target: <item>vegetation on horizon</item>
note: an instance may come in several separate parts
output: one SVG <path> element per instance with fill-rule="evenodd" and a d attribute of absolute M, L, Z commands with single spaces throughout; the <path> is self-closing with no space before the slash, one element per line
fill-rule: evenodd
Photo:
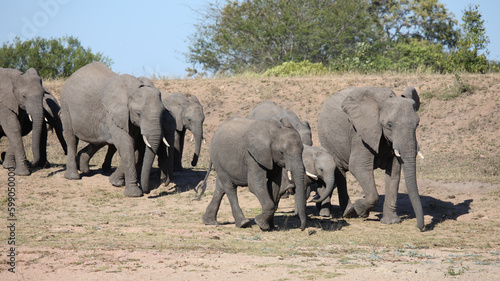
<path fill-rule="evenodd" d="M 291 75 L 302 73 L 309 74 L 310 63 L 321 64 L 330 72 L 356 71 L 362 73 L 392 71 L 421 71 L 437 73 L 452 73 L 459 71 L 482 73 L 489 71 L 498 71 L 499 63 L 486 60 L 488 38 L 485 33 L 484 22 L 477 5 L 470 5 L 464 11 L 460 29 L 454 16 L 437 0 L 337 0 L 333 1 L 315 0 L 311 1 L 301 0 L 297 1 L 273 0 L 228 1 L 208 5 L 190 40 L 189 51 L 186 55 L 187 61 L 193 64 L 193 68 L 186 69 L 190 74 L 201 73 L 194 68 L 200 65 L 205 72 L 228 75 L 250 72 L 267 75 L 286 76 L 291 63 L 302 64 L 307 69 L 294 71 Z M 280 73 L 279 68 L 286 72 Z"/>

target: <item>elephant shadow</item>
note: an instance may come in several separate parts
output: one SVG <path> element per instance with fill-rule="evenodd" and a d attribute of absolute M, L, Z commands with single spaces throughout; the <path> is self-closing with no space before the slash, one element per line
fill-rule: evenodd
<path fill-rule="evenodd" d="M 470 213 L 471 208 L 470 206 L 473 201 L 472 199 L 467 199 L 460 203 L 456 203 L 445 201 L 429 196 L 421 196 L 420 197 L 422 204 L 424 215 L 428 215 L 432 217 L 431 222 L 425 225 L 425 231 L 433 230 L 435 226 L 447 220 L 457 220 L 458 217 Z M 411 219 L 415 218 L 413 210 L 408 194 L 399 193 L 397 201 L 398 203 L 397 211 L 400 216 L 401 220 Z M 381 213 L 376 216 L 380 219 L 382 218 L 382 214 L 384 198 L 384 195 L 380 195 L 380 199 L 379 202 L 373 211 Z"/>
<path fill-rule="evenodd" d="M 174 172 L 172 182 L 167 186 L 167 190 L 159 192 L 159 194 L 157 195 L 147 197 L 152 199 L 174 194 L 179 193 L 187 192 L 195 189 L 199 182 L 200 182 L 205 178 L 207 171 L 205 170 L 192 169 L 188 169 L 184 168 L 183 170 L 178 172 Z M 157 168 L 152 168 L 152 175 L 157 174 L 156 176 L 150 178 L 150 184 L 154 189 L 159 188 L 162 184 L 159 180 L 159 176 L 160 170 Z"/>

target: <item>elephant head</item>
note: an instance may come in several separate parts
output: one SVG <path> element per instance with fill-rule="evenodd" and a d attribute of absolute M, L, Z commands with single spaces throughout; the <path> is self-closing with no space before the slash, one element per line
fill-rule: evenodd
<path fill-rule="evenodd" d="M 418 191 L 416 176 L 416 158 L 418 151 L 418 146 L 415 132 L 419 122 L 419 118 L 416 111 L 419 107 L 419 100 L 417 92 L 413 88 L 405 89 L 403 96 L 399 97 L 389 88 L 381 88 L 368 87 L 364 88 L 358 88 L 347 96 L 342 104 L 342 108 L 347 114 L 357 133 L 365 144 L 371 149 L 374 154 L 378 155 L 382 136 L 392 148 L 394 155 L 402 166 L 406 185 L 408 192 L 417 220 L 417 227 L 423 229 L 424 224 L 422 207 Z"/>
<path fill-rule="evenodd" d="M 203 123 L 205 118 L 202 105 L 196 96 L 192 94 L 188 95 L 181 93 L 165 94 L 163 96 L 164 106 L 174 115 L 176 122 L 176 130 L 180 132 L 186 129 L 191 131 L 193 133 L 195 141 L 195 149 L 191 163 L 192 166 L 196 166 L 200 153 L 203 136 Z"/>
<path fill-rule="evenodd" d="M 144 82 L 137 78 L 128 74 L 124 74 L 116 77 L 108 84 L 103 92 L 103 103 L 108 113 L 108 118 L 111 118 L 114 124 L 131 135 L 136 134 L 141 134 L 146 146 L 141 174 L 141 185 L 142 191 L 146 194 L 150 192 L 149 183 L 149 174 L 156 154 L 162 140 L 161 118 L 164 110 L 165 110 L 161 102 L 160 91 L 152 85 L 151 81 Z M 129 131 L 134 129 L 134 132 Z"/>
<path fill-rule="evenodd" d="M 303 146 L 300 136 L 288 119 L 284 118 L 278 122 L 273 120 L 257 120 L 252 124 L 243 138 L 243 144 L 246 148 L 251 156 L 262 166 L 269 170 L 273 170 L 275 164 L 291 173 L 292 180 L 294 181 L 296 188 L 296 204 L 301 222 L 301 229 L 304 230 L 306 226 L 305 199 L 305 170 L 302 158 Z M 281 171 L 279 175 L 281 178 Z"/>
<path fill-rule="evenodd" d="M 315 147 L 304 145 L 303 160 L 306 171 L 306 175 L 315 181 L 321 180 L 324 183 L 325 189 L 324 193 L 322 194 L 320 198 L 313 200 L 313 202 L 320 202 L 324 201 L 327 197 L 331 195 L 335 186 L 335 170 L 337 166 L 333 157 L 325 148 L 321 147 Z"/>
<path fill-rule="evenodd" d="M 26 112 L 33 123 L 32 142 L 33 159 L 32 166 L 40 166 L 40 143 L 42 132 L 43 121 L 44 119 L 42 102 L 45 91 L 42 85 L 42 80 L 35 69 L 31 68 L 25 74 L 13 69 L 0 69 L 0 102 L 11 111 L 18 115 L 20 114 L 20 109 Z"/>

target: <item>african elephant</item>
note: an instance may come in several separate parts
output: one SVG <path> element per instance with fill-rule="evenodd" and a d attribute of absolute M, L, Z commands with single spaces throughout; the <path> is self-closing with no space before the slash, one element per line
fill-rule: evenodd
<path fill-rule="evenodd" d="M 4 168 L 15 168 L 15 174 L 22 176 L 30 175 L 22 138 L 22 127 L 19 121 L 25 118 L 31 118 L 32 122 L 32 146 L 33 158 L 32 167 L 37 167 L 41 165 L 40 145 L 44 117 L 43 112 L 43 96 L 45 91 L 42 85 L 42 81 L 36 70 L 30 69 L 27 73 L 23 74 L 18 70 L 5 68 L 0 68 L 0 123 L 2 134 L 6 135 L 9 141 L 7 156 L 3 162 Z"/>
<path fill-rule="evenodd" d="M 335 94 L 326 101 L 319 115 L 318 132 L 320 143 L 334 156 L 337 167 L 335 178 L 339 194 L 341 208 L 346 216 L 358 215 L 362 217 L 367 217 L 371 209 L 377 205 L 379 197 L 375 184 L 373 169 L 378 168 L 384 169 L 386 174 L 385 196 L 382 223 L 390 224 L 400 222 L 396 212 L 396 205 L 401 169 L 403 169 L 407 191 L 417 219 L 417 227 L 422 231 L 424 227 L 423 211 L 418 191 L 416 175 L 416 159 L 418 148 L 415 132 L 419 122 L 419 118 L 416 112 L 419 107 L 419 97 L 414 88 L 408 87 L 399 98 L 390 88 L 366 87 L 350 87 Z M 351 172 L 363 189 L 365 197 L 351 204 L 347 193 L 346 178 L 346 171 Z"/>
<path fill-rule="evenodd" d="M 331 210 L 331 196 L 332 192 L 335 187 L 335 176 L 334 174 L 337 166 L 332 155 L 324 148 L 320 147 L 304 145 L 304 148 L 302 156 L 307 177 L 306 184 L 306 198 L 308 198 L 313 186 L 315 186 L 317 192 L 320 197 L 314 200 L 319 211 L 320 216 L 329 218 Z"/>
<path fill-rule="evenodd" d="M 188 95 L 181 93 L 168 93 L 162 90 L 161 98 L 162 96 L 162 101 L 166 109 L 172 113 L 176 122 L 176 127 L 174 149 L 174 171 L 182 171 L 182 157 L 186 130 L 189 130 L 193 133 L 195 141 L 195 151 L 191 163 L 192 166 L 196 166 L 200 153 L 203 136 L 203 123 L 205 118 L 202 105 L 195 95 L 192 94 Z"/>
<path fill-rule="evenodd" d="M 301 137 L 303 143 L 307 145 L 312 146 L 312 137 L 310 125 L 307 121 L 301 121 L 295 113 L 291 111 L 282 108 L 271 101 L 264 101 L 264 102 L 255 107 L 249 114 L 248 119 L 256 120 L 270 118 L 275 120 L 279 120 L 282 118 L 286 118 L 290 121 L 292 125 L 299 133 Z"/>
<path fill-rule="evenodd" d="M 306 226 L 304 177 L 305 171 L 302 156 L 303 145 L 297 131 L 293 129 L 289 121 L 285 117 L 281 121 L 269 120 L 252 120 L 236 117 L 221 124 L 215 133 L 210 146 L 210 159 L 209 170 L 204 180 L 196 188 L 200 198 L 206 187 L 206 181 L 213 165 L 217 175 L 216 184 L 214 194 L 202 218 L 203 222 L 208 225 L 217 225 L 217 214 L 223 196 L 227 193 L 235 221 L 236 227 L 246 227 L 251 222 L 244 215 L 238 203 L 236 186 L 248 186 L 249 190 L 257 197 L 262 207 L 262 213 L 255 217 L 255 221 L 262 230 L 269 230 L 274 227 L 274 214 L 283 191 L 279 189 L 282 184 L 282 169 L 289 171 L 296 185 L 296 203 L 301 224 L 300 228 L 304 230 Z"/>
<path fill-rule="evenodd" d="M 113 72 L 105 65 L 99 62 L 94 62 L 79 69 L 67 80 L 61 91 L 61 100 L 64 135 L 68 145 L 67 164 L 65 175 L 66 179 L 80 179 L 77 167 L 76 153 L 78 140 L 82 139 L 93 147 L 92 151 L 96 151 L 103 146 L 111 144 L 115 145 L 119 153 L 124 174 L 126 188 L 124 194 L 131 197 L 141 196 L 150 192 L 149 177 L 143 176 L 141 180 L 141 189 L 137 185 L 137 173 L 135 163 L 135 139 L 141 136 L 148 147 L 145 151 L 141 175 L 149 175 L 153 161 L 162 140 L 161 119 L 164 109 L 161 100 L 159 90 L 130 75 L 119 75 Z"/>
<path fill-rule="evenodd" d="M 44 121 L 40 142 L 40 167 L 51 166 L 47 159 L 47 125 L 49 126 L 49 130 L 54 130 L 65 154 L 67 153 L 67 146 L 63 136 L 62 122 L 60 118 L 60 106 L 56 98 L 49 92 L 46 89 L 43 98 Z M 20 117 L 19 121 L 21 125 L 22 136 L 25 136 L 32 131 L 33 123 L 28 116 L 18 116 Z M 2 153 L 2 159 L 10 158 L 13 159 L 14 155 L 7 153 Z M 0 128 L 0 138 L 5 135 L 3 131 Z"/>

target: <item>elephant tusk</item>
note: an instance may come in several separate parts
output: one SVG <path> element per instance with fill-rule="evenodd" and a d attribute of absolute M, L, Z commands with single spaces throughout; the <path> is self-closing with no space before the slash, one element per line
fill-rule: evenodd
<path fill-rule="evenodd" d="M 394 149 L 395 156 L 400 157 L 401 157 L 400 153 L 398 149 Z"/>
<path fill-rule="evenodd" d="M 152 148 L 152 147 L 149 143 L 145 135 L 143 135 L 143 140 L 146 145 L 150 148 Z"/>
<path fill-rule="evenodd" d="M 206 144 L 206 142 L 205 138 L 202 138 L 203 142 L 203 144 Z"/>
<path fill-rule="evenodd" d="M 30 122 L 33 122 L 32 118 L 30 114 L 28 114 L 28 115 Z"/>
<path fill-rule="evenodd" d="M 46 117 L 44 118 L 45 122 L 49 123 L 47 122 L 49 122 L 47 118 Z"/>
<path fill-rule="evenodd" d="M 424 157 L 421 151 L 420 152 L 419 150 L 417 155 L 422 159 L 424 159 Z"/>
<path fill-rule="evenodd" d="M 189 141 L 192 142 L 193 142 L 194 138 L 194 135 L 191 135 L 191 137 Z"/>
<path fill-rule="evenodd" d="M 291 182 L 292 180 L 292 175 L 290 171 L 287 171 L 288 178 Z"/>
<path fill-rule="evenodd" d="M 306 170 L 306 175 L 313 179 L 314 180 L 318 180 L 318 176 L 315 175 L 307 171 Z"/>
<path fill-rule="evenodd" d="M 166 146 L 169 147 L 170 147 L 170 146 L 165 137 L 163 137 L 163 141 Z"/>

